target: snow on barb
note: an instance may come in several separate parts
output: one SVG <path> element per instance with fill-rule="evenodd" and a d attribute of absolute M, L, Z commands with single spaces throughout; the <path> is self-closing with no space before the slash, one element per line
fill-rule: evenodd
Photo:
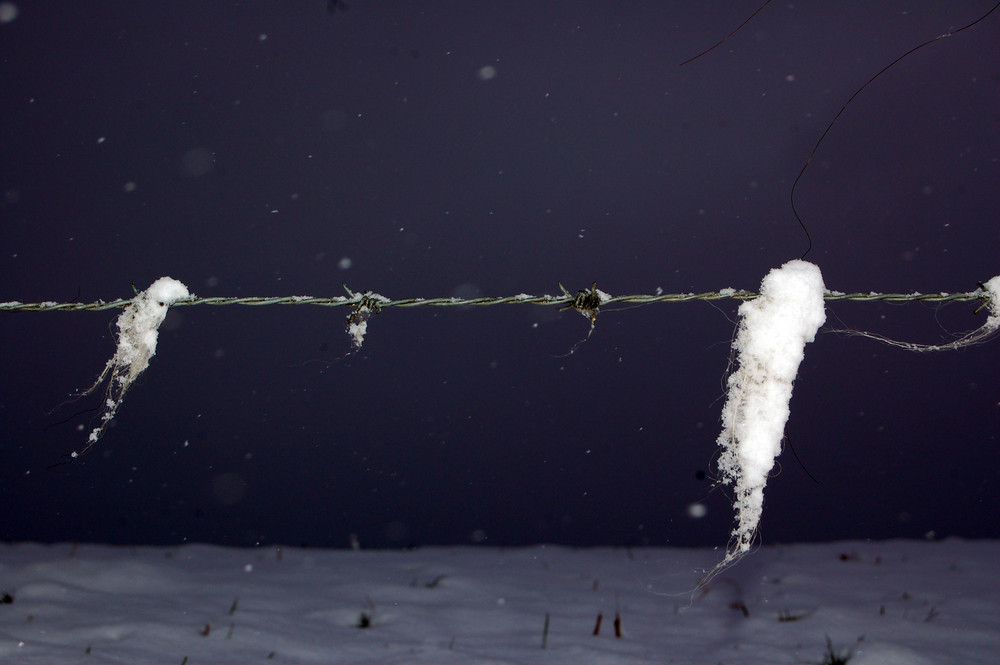
<path fill-rule="evenodd" d="M 347 331 L 352 340 L 355 351 L 361 350 L 367 330 L 368 322 L 372 315 L 379 313 L 382 304 L 391 300 L 383 295 L 369 291 L 363 294 L 356 294 L 352 293 L 352 297 L 358 300 L 358 304 L 348 318 Z"/>
<path fill-rule="evenodd" d="M 148 288 L 135 296 L 117 320 L 118 344 L 115 355 L 109 360 L 98 379 L 80 395 L 87 395 L 96 389 L 110 375 L 106 389 L 105 405 L 100 424 L 90 433 L 86 450 L 100 439 L 109 422 L 113 419 L 128 389 L 136 379 L 148 366 L 151 357 L 155 355 L 159 328 L 166 316 L 169 307 L 179 300 L 192 296 L 184 284 L 169 277 L 160 277 Z"/>
<path fill-rule="evenodd" d="M 366 305 L 362 305 L 355 310 L 349 318 L 347 330 L 349 335 L 352 339 L 354 348 L 357 350 L 362 347 L 367 329 L 368 321 L 373 311 Z"/>
<path fill-rule="evenodd" d="M 780 449 L 794 380 L 803 357 L 805 344 L 814 340 L 816 332 L 825 321 L 824 295 L 825 289 L 819 267 L 801 260 L 793 260 L 768 273 L 762 281 L 759 298 L 742 303 L 738 311 L 740 320 L 733 348 L 737 355 L 738 368 L 728 378 L 728 397 L 722 412 L 722 431 L 716 442 L 723 449 L 717 464 L 724 482 L 734 486 L 737 524 L 733 531 L 733 540 L 723 565 L 749 550 L 762 513 L 764 485 Z"/>

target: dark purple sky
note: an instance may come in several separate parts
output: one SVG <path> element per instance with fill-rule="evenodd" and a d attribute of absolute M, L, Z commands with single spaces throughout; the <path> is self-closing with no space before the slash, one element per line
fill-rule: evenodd
<path fill-rule="evenodd" d="M 765 272 L 805 252 L 807 242 L 789 207 L 790 186 L 823 130 L 851 94 L 892 59 L 920 42 L 980 17 L 993 2 L 883 1 L 772 3 L 723 46 L 683 68 L 678 64 L 726 35 L 757 7 L 758 0 L 721 2 L 348 2 L 348 10 L 328 13 L 326 2 L 17 2 L 18 16 L 0 27 L 0 300 L 114 300 L 169 274 L 201 296 L 343 295 L 341 283 L 393 297 L 549 293 L 597 285 L 613 294 L 757 288 Z M 712 468 L 736 301 L 602 310 L 593 338 L 565 357 L 589 326 L 579 314 L 540 307 L 387 310 L 372 320 L 363 350 L 350 358 L 342 308 L 177 307 L 161 330 L 158 352 L 101 442 L 78 461 L 47 469 L 84 444 L 98 397 L 50 410 L 96 377 L 114 350 L 114 312 L 0 313 L 0 503 L 0 539 L 45 541 L 271 543 L 347 546 L 352 532 L 367 546 L 468 543 L 726 545 L 732 518 L 727 494 L 699 476 Z M 895 66 L 859 95 L 829 134 L 800 184 L 796 199 L 828 288 L 845 291 L 967 291 L 1000 272 L 1000 14 L 922 50 Z M 1000 537 L 1000 340 L 958 353 L 915 354 L 823 331 L 807 351 L 796 385 L 787 433 L 814 482 L 786 449 L 766 490 L 763 541 L 939 536 Z M 982 324 L 973 303 L 946 306 L 831 303 L 826 330 L 849 327 L 931 344 Z M 701 520 L 686 514 L 695 501 L 709 509 Z"/>

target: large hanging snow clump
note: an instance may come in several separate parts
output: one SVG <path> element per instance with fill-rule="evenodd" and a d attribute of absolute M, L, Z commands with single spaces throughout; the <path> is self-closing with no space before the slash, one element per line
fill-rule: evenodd
<path fill-rule="evenodd" d="M 85 451 L 100 439 L 109 422 L 113 419 L 129 388 L 136 379 L 147 367 L 151 358 L 155 354 L 159 327 L 165 319 L 169 307 L 179 300 L 191 297 L 187 287 L 179 281 L 168 277 L 161 277 L 143 292 L 137 294 L 117 319 L 118 343 L 115 355 L 111 358 L 98 378 L 82 395 L 90 394 L 110 376 L 106 389 L 106 396 L 100 424 L 91 431 Z M 75 457 L 79 454 L 74 452 L 71 456 Z"/>
<path fill-rule="evenodd" d="M 818 266 L 802 260 L 793 260 L 767 273 L 761 284 L 759 297 L 745 302 L 739 307 L 739 325 L 733 348 L 738 366 L 728 378 L 728 397 L 722 412 L 722 431 L 716 442 L 723 449 L 717 464 L 723 480 L 735 488 L 734 505 L 737 521 L 725 563 L 750 550 L 762 512 L 764 488 L 775 459 L 780 452 L 794 380 L 803 357 L 805 344 L 814 340 L 816 332 L 825 321 L 824 294 L 826 289 Z"/>

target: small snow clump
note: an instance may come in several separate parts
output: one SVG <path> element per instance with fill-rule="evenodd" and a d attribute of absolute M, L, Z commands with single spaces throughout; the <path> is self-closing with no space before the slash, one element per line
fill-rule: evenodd
<path fill-rule="evenodd" d="M 148 288 L 135 296 L 117 320 L 118 343 L 115 355 L 110 359 L 96 381 L 79 395 L 90 394 L 107 379 L 105 402 L 100 424 L 91 431 L 85 451 L 100 439 L 109 423 L 114 417 L 128 390 L 135 380 L 148 366 L 151 357 L 155 355 L 158 337 L 158 329 L 164 320 L 170 306 L 182 299 L 190 298 L 191 294 L 183 283 L 169 277 L 160 277 Z M 74 451 L 73 458 L 79 454 Z"/>

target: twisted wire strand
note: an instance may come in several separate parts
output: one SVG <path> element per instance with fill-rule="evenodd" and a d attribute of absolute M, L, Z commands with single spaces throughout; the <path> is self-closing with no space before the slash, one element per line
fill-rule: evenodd
<path fill-rule="evenodd" d="M 551 306 L 572 307 L 579 296 L 567 295 L 534 295 L 522 294 L 498 297 L 460 298 L 453 297 L 390 299 L 371 292 L 353 294 L 349 297 L 284 296 L 280 297 L 193 297 L 175 302 L 173 306 L 212 305 L 220 306 L 227 305 L 261 306 L 278 305 L 307 305 L 333 307 L 357 307 L 366 298 L 381 308 L 393 307 L 450 306 L 482 306 L 524 304 Z M 925 302 L 941 303 L 983 301 L 985 306 L 990 300 L 989 294 L 981 290 L 958 293 L 843 293 L 830 290 L 823 295 L 826 301 L 890 302 L 894 303 Z M 756 292 L 727 289 L 726 290 L 697 293 L 645 294 L 614 296 L 601 300 L 601 306 L 617 303 L 642 304 L 725 300 L 723 299 L 751 300 L 760 296 Z M 47 301 L 30 303 L 16 302 L 0 302 L 0 311 L 96 311 L 125 308 L 132 303 L 132 299 L 117 299 L 112 301 L 100 300 L 88 303 L 64 303 Z"/>

